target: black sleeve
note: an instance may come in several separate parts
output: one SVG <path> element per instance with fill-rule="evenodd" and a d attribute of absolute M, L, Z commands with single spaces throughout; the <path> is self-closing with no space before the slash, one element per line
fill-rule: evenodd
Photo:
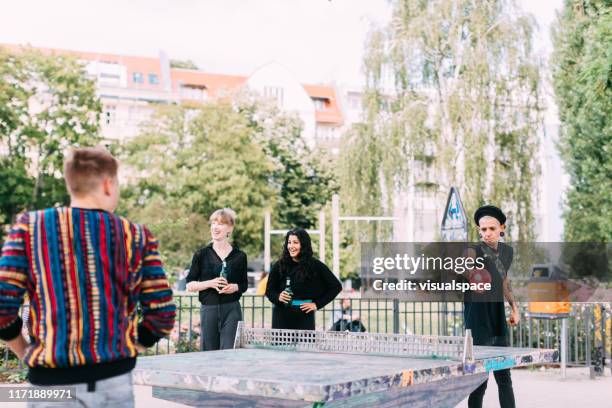
<path fill-rule="evenodd" d="M 17 338 L 21 333 L 23 323 L 22 318 L 18 316 L 14 321 L 7 326 L 0 329 L 0 339 L 7 341 L 13 340 Z"/>
<path fill-rule="evenodd" d="M 161 338 L 153 333 L 141 323 L 137 327 L 138 342 L 147 348 L 151 347 L 157 343 Z"/>
<path fill-rule="evenodd" d="M 248 288 L 248 280 L 247 261 L 247 257 L 245 253 L 241 253 L 241 257 L 238 261 L 238 273 L 239 277 L 237 282 L 239 289 L 239 291 L 242 295 Z"/>
<path fill-rule="evenodd" d="M 341 292 L 342 286 L 340 282 L 329 268 L 323 263 L 314 259 L 313 266 L 323 282 L 326 288 L 324 294 L 317 299 L 314 299 L 314 302 L 319 310 L 321 309 L 330 302 L 335 299 L 337 295 Z"/>
<path fill-rule="evenodd" d="M 194 281 L 199 281 L 201 268 L 200 268 L 202 251 L 200 250 L 199 250 L 194 253 L 191 264 L 189 272 L 186 278 L 186 283 L 188 283 Z"/>
<path fill-rule="evenodd" d="M 274 304 L 279 305 L 283 304 L 279 300 L 280 292 L 281 294 L 280 285 L 281 280 L 280 273 L 280 266 L 278 261 L 272 267 L 268 279 L 265 293 L 266 297 Z"/>

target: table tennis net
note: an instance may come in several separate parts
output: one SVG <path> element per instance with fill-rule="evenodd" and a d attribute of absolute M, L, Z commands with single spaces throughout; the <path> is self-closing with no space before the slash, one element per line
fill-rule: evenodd
<path fill-rule="evenodd" d="M 239 322 L 234 348 L 261 348 L 287 351 L 361 354 L 402 357 L 431 358 L 448 359 L 467 362 L 473 360 L 473 342 L 470 331 L 466 331 L 466 336 L 444 336 L 346 332 L 299 330 L 260 328 L 251 328 L 245 327 L 243 322 Z"/>

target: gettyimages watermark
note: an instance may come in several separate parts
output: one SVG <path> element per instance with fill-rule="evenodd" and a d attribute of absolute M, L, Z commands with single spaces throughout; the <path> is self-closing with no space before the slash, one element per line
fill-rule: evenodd
<path fill-rule="evenodd" d="M 511 291 L 516 300 L 532 302 L 579 302 L 612 301 L 612 285 L 610 243 L 503 243 L 495 250 L 479 242 L 431 242 L 405 243 L 362 243 L 360 275 L 364 298 L 383 299 L 397 299 L 417 301 L 448 301 L 503 302 L 507 291 Z"/>

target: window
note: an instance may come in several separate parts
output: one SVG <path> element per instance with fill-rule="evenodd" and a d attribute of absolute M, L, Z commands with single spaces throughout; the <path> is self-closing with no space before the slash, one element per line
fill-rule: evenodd
<path fill-rule="evenodd" d="M 112 73 L 106 73 L 102 72 L 104 73 L 100 73 L 100 78 L 114 80 L 118 80 L 120 77 L 120 75 Z"/>
<path fill-rule="evenodd" d="M 133 75 L 133 82 L 141 84 L 144 83 L 144 75 L 140 72 L 134 72 Z"/>
<path fill-rule="evenodd" d="M 140 106 L 130 106 L 128 109 L 128 123 L 134 125 L 138 124 L 144 120 L 149 119 L 150 113 L 146 107 Z"/>
<path fill-rule="evenodd" d="M 107 105 L 104 107 L 103 120 L 105 125 L 113 125 L 115 121 L 116 115 L 116 107 L 113 105 Z"/>
<path fill-rule="evenodd" d="M 316 110 L 326 110 L 328 106 L 328 100 L 325 98 L 313 98 L 313 102 Z"/>
<path fill-rule="evenodd" d="M 105 85 L 119 85 L 120 83 L 120 75 L 113 73 L 103 72 L 99 74 L 99 80 L 100 84 Z"/>
<path fill-rule="evenodd" d="M 149 83 L 155 85 L 159 84 L 159 78 L 157 74 L 149 73 L 148 75 L 148 79 Z"/>
<path fill-rule="evenodd" d="M 337 138 L 337 135 L 336 128 L 328 126 L 318 126 L 316 129 L 316 138 L 321 141 L 328 140 L 333 140 Z"/>
<path fill-rule="evenodd" d="M 391 67 L 387 64 L 386 64 L 382 66 L 381 71 L 381 75 L 380 82 L 382 86 L 382 88 L 388 90 L 393 89 L 395 81 L 394 80 L 394 73 Z"/>
<path fill-rule="evenodd" d="M 204 87 L 196 86 L 184 85 L 180 85 L 179 91 L 181 98 L 186 99 L 200 101 L 204 100 L 206 96 L 206 92 Z"/>
<path fill-rule="evenodd" d="M 349 105 L 352 110 L 361 110 L 362 108 L 362 104 L 361 95 L 357 94 L 349 94 Z"/>
<path fill-rule="evenodd" d="M 385 98 L 385 99 L 380 100 L 379 105 L 380 109 L 385 112 L 388 112 L 390 109 L 390 104 L 389 100 Z"/>
<path fill-rule="evenodd" d="M 415 210 L 415 224 L 414 228 L 415 238 L 422 240 L 421 242 L 433 240 L 435 238 L 436 224 L 438 222 L 437 215 L 435 211 L 429 210 Z"/>
<path fill-rule="evenodd" d="M 264 87 L 264 97 L 274 99 L 279 107 L 283 105 L 284 97 L 284 89 L 281 87 Z"/>
<path fill-rule="evenodd" d="M 316 139 L 321 140 L 326 140 L 327 138 L 327 128 L 325 127 L 317 127 L 316 130 Z"/>
<path fill-rule="evenodd" d="M 126 79 L 125 72 L 125 66 L 115 63 L 100 61 L 96 61 L 88 64 L 87 67 L 88 72 L 96 76 L 99 84 L 106 86 L 122 86 L 122 81 Z"/>

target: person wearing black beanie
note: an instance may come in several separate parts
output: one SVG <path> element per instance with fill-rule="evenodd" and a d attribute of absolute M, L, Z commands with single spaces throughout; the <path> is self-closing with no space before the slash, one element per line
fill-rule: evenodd
<path fill-rule="evenodd" d="M 483 257 L 486 268 L 468 273 L 468 279 L 475 279 L 470 274 L 480 274 L 481 278 L 491 281 L 493 290 L 487 295 L 473 294 L 468 295 L 464 304 L 464 314 L 465 328 L 471 330 L 475 345 L 492 346 L 508 346 L 508 328 L 506 323 L 504 299 L 508 301 L 511 307 L 511 313 L 509 319 L 510 326 L 518 324 L 520 317 L 518 306 L 513 297 L 508 274 L 513 257 L 513 248 L 499 240 L 505 235 L 506 216 L 500 208 L 492 205 L 486 205 L 477 209 L 474 215 L 474 221 L 478 229 L 481 242 L 468 250 L 468 257 Z M 493 372 L 498 386 L 500 406 L 504 408 L 515 408 L 515 402 L 510 370 L 506 369 Z M 469 395 L 468 408 L 478 408 L 482 407 L 483 398 L 487 387 L 487 380 Z"/>

